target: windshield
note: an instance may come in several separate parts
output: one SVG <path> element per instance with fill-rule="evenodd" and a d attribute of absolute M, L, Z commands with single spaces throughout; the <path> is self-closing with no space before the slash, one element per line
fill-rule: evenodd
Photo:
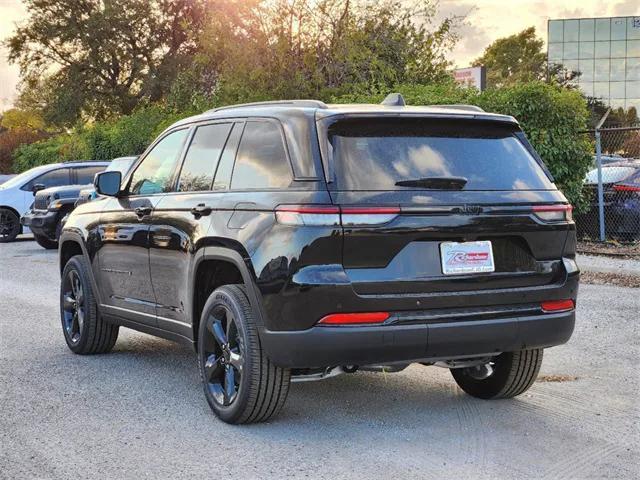
<path fill-rule="evenodd" d="M 514 126 L 484 121 L 414 118 L 370 120 L 356 119 L 338 122 L 329 129 L 329 138 L 335 169 L 336 190 L 368 190 L 431 189 L 425 179 L 464 179 L 462 190 L 551 190 L 556 188 L 538 163 L 515 135 L 519 130 Z"/>
<path fill-rule="evenodd" d="M 51 165 L 45 165 L 43 166 L 35 167 L 12 178 L 0 185 L 0 189 L 6 189 L 15 187 L 19 187 L 30 180 L 37 175 L 46 171 L 50 169 Z"/>
<path fill-rule="evenodd" d="M 606 167 L 602 169 L 602 179 L 603 183 L 615 183 L 624 180 L 635 172 L 637 168 L 631 167 Z M 586 184 L 598 184 L 598 170 L 597 168 L 588 172 L 585 181 Z"/>
<path fill-rule="evenodd" d="M 123 177 L 129 169 L 132 164 L 136 159 L 138 157 L 125 157 L 121 158 L 117 158 L 111 161 L 109 165 L 104 171 L 119 171 L 122 173 Z"/>

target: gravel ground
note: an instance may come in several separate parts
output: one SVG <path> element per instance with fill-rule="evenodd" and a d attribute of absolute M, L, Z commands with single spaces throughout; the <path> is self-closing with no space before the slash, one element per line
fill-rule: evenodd
<path fill-rule="evenodd" d="M 579 254 L 577 258 L 577 263 L 581 270 L 585 270 L 602 273 L 612 273 L 616 274 L 640 276 L 640 259 L 634 259 L 595 255 L 591 255 Z"/>
<path fill-rule="evenodd" d="M 381 478 L 423 479 L 464 478 L 636 478 L 640 469 L 640 414 L 638 398 L 640 383 L 640 336 L 638 324 L 640 300 L 637 289 L 608 286 L 582 285 L 576 331 L 569 344 L 546 351 L 540 380 L 525 395 L 513 400 L 486 402 L 463 395 L 444 368 L 413 366 L 398 374 L 357 373 L 317 383 L 294 384 L 281 416 L 267 424 L 236 427 L 221 423 L 211 413 L 201 391 L 193 352 L 182 346 L 124 329 L 112 354 L 89 357 L 74 356 L 67 349 L 60 330 L 58 311 L 56 253 L 45 251 L 29 240 L 0 246 L 0 478 L 95 478 L 191 478 L 195 477 L 376 479 Z"/>

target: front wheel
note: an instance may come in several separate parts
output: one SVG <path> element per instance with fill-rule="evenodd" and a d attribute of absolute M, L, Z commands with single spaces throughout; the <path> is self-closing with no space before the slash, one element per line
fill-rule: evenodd
<path fill-rule="evenodd" d="M 505 352 L 493 358 L 488 364 L 477 367 L 451 369 L 452 375 L 459 387 L 471 396 L 483 399 L 490 399 L 511 398 L 521 394 L 530 388 L 537 377 L 543 359 L 543 349 L 533 349 L 514 352 Z"/>
<path fill-rule="evenodd" d="M 64 337 L 70 350 L 77 354 L 88 354 L 107 353 L 112 349 L 118 337 L 119 327 L 104 320 L 99 314 L 89 275 L 89 266 L 82 255 L 76 255 L 71 258 L 65 266 L 62 275 L 60 294 L 61 319 Z"/>
<path fill-rule="evenodd" d="M 261 422 L 267 420 L 278 413 L 284 404 L 287 396 L 290 382 L 290 370 L 277 367 L 268 358 L 262 348 L 252 310 L 243 285 L 226 285 L 217 289 L 211 294 L 204 307 L 200 320 L 198 340 L 198 364 L 206 398 L 211 408 L 217 416 L 225 422 L 235 424 Z"/>
<path fill-rule="evenodd" d="M 0 208 L 0 243 L 6 243 L 14 241 L 20 232 L 21 229 L 20 224 L 20 220 L 17 214 L 11 210 L 4 208 Z"/>
<path fill-rule="evenodd" d="M 42 235 L 38 235 L 34 234 L 34 238 L 37 243 L 42 247 L 46 249 L 56 249 L 58 246 L 58 242 L 56 241 L 51 240 L 47 237 Z"/>

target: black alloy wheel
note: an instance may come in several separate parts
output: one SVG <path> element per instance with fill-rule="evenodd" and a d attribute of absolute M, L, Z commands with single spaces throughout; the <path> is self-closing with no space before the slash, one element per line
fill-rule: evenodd
<path fill-rule="evenodd" d="M 118 337 L 119 327 L 106 321 L 99 313 L 90 278 L 89 268 L 86 261 L 82 255 L 76 255 L 69 260 L 63 269 L 60 292 L 60 311 L 62 328 L 67 345 L 72 352 L 84 355 L 89 354 L 106 353 L 111 351 Z"/>
<path fill-rule="evenodd" d="M 244 362 L 244 348 L 242 339 L 232 311 L 224 305 L 217 305 L 210 313 L 206 322 L 207 334 L 204 339 L 202 353 L 204 362 L 203 373 L 206 386 L 214 400 L 221 406 L 228 407 L 237 399 L 240 388 Z"/>
<path fill-rule="evenodd" d="M 73 344 L 79 343 L 81 337 L 84 324 L 85 314 L 84 302 L 85 298 L 83 288 L 78 274 L 76 270 L 69 270 L 63 281 L 62 290 L 63 288 L 63 322 L 66 335 L 69 341 Z"/>
<path fill-rule="evenodd" d="M 203 308 L 198 329 L 198 365 L 206 400 L 214 413 L 222 420 L 228 423 L 237 424 L 260 422 L 270 419 L 280 411 L 285 402 L 289 388 L 291 373 L 289 369 L 281 368 L 272 363 L 262 348 L 254 311 L 248 298 L 246 287 L 242 285 L 224 285 L 212 292 Z"/>
<path fill-rule="evenodd" d="M 17 237 L 21 230 L 19 217 L 12 211 L 5 208 L 0 208 L 0 243 L 12 242 Z"/>

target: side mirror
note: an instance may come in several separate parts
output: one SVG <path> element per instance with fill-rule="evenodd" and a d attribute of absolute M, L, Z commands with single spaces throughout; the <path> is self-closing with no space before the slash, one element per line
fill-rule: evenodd
<path fill-rule="evenodd" d="M 116 196 L 120 193 L 121 179 L 121 172 L 113 170 L 115 171 L 107 171 L 99 173 L 95 176 L 94 185 L 98 194 L 109 196 Z"/>
<path fill-rule="evenodd" d="M 34 184 L 31 189 L 34 196 L 35 196 L 37 192 L 46 188 L 47 187 L 43 184 Z"/>

